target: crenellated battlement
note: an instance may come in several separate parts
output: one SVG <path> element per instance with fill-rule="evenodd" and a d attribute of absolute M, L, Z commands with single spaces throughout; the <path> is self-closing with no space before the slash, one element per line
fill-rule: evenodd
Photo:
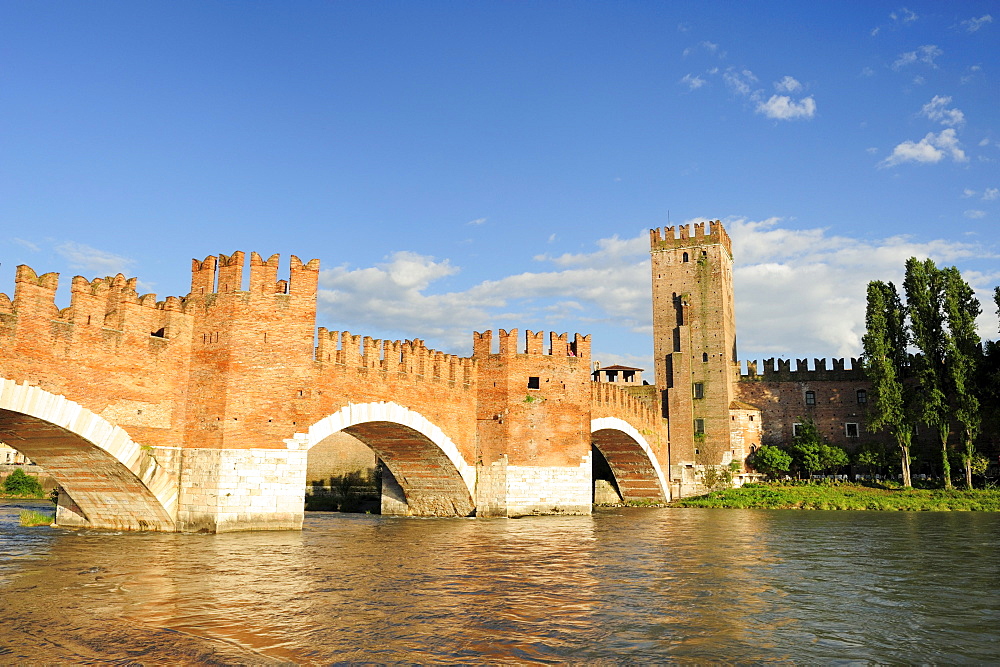
<path fill-rule="evenodd" d="M 591 336 L 575 333 L 572 341 L 567 333 L 548 332 L 549 345 L 547 351 L 544 346 L 545 332 L 525 331 L 525 341 L 522 348 L 519 339 L 519 329 L 506 330 L 498 329 L 499 355 L 509 356 L 519 354 L 559 357 L 577 357 L 589 359 L 591 355 Z M 473 332 L 473 358 L 481 358 L 493 354 L 493 331 Z"/>
<path fill-rule="evenodd" d="M 292 294 L 311 297 L 317 293 L 320 259 L 313 259 L 304 264 L 295 254 L 289 257 L 290 280 L 277 280 L 280 254 L 273 254 L 266 260 L 256 252 L 251 252 L 249 264 L 248 292 L 252 294 Z M 192 259 L 192 279 L 190 296 L 242 292 L 246 254 L 240 250 L 230 255 L 210 255 L 202 261 Z"/>
<path fill-rule="evenodd" d="M 661 232 L 660 228 L 650 229 L 650 246 L 652 251 L 658 251 L 714 244 L 721 244 L 731 256 L 732 250 L 730 237 L 719 220 L 714 221 L 694 223 L 691 227 L 688 224 L 664 227 Z"/>
<path fill-rule="evenodd" d="M 321 326 L 318 330 L 318 344 L 316 350 L 316 360 L 322 364 L 332 364 L 359 369 L 405 374 L 421 379 L 455 383 L 468 387 L 475 381 L 475 359 L 448 354 L 425 347 L 424 340 L 386 340 L 352 334 L 346 331 L 331 331 Z"/>
<path fill-rule="evenodd" d="M 624 388 L 607 383 L 590 382 L 591 402 L 593 404 L 613 408 L 614 412 L 629 415 L 639 420 L 644 424 L 656 424 L 662 420 L 659 411 L 648 402 L 636 396 Z"/>
<path fill-rule="evenodd" d="M 771 381 L 775 382 L 788 381 L 832 381 L 836 380 L 851 381 L 862 381 L 866 379 L 861 359 L 851 357 L 849 367 L 844 358 L 832 358 L 828 367 L 826 358 L 815 358 L 810 369 L 809 359 L 796 359 L 794 371 L 791 369 L 791 359 L 780 359 L 770 358 L 764 360 L 760 366 L 756 360 L 739 363 L 741 381 Z"/>

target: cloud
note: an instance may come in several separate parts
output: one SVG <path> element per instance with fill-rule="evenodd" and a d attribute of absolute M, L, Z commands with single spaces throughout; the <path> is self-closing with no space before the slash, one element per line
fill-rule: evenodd
<path fill-rule="evenodd" d="M 774 88 L 780 92 L 787 92 L 792 93 L 802 89 L 802 84 L 792 77 L 787 75 L 779 81 L 774 83 Z"/>
<path fill-rule="evenodd" d="M 321 272 L 318 298 L 321 318 L 335 324 L 331 327 L 379 337 L 425 338 L 431 347 L 468 355 L 472 331 L 498 327 L 590 333 L 598 326 L 640 339 L 632 348 L 622 349 L 620 344 L 595 336 L 595 348 L 602 363 L 620 362 L 649 369 L 651 321 L 649 238 L 645 230 L 634 236 L 599 239 L 593 251 L 535 258 L 543 268 L 480 282 L 453 292 L 437 289 L 442 279 L 459 273 L 450 262 L 410 252 L 396 252 L 374 267 L 339 267 Z M 732 216 L 723 221 L 733 241 L 736 302 L 741 358 L 836 356 L 858 356 L 861 350 L 867 281 L 877 278 L 901 284 L 904 262 L 909 256 L 928 257 L 943 265 L 991 256 L 981 243 L 964 243 L 951 238 L 923 241 L 904 235 L 872 239 L 838 236 L 822 228 L 789 229 L 778 217 L 757 221 Z M 1000 279 L 1000 275 L 968 273 L 966 277 L 981 292 Z"/>
<path fill-rule="evenodd" d="M 961 149 L 954 129 L 950 128 L 943 130 L 940 134 L 928 133 L 920 142 L 906 141 L 896 146 L 891 155 L 879 163 L 879 167 L 892 167 L 906 162 L 929 163 L 938 163 L 948 155 L 956 162 L 964 162 L 968 159 Z"/>
<path fill-rule="evenodd" d="M 861 76 L 867 77 L 871 77 L 875 75 L 875 70 L 870 67 L 864 67 L 861 72 Z"/>
<path fill-rule="evenodd" d="M 811 118 L 815 115 L 816 107 L 815 102 L 811 96 L 795 102 L 788 96 L 773 95 L 765 102 L 758 102 L 755 112 L 763 114 L 769 118 L 783 120 L 790 120 L 806 118 Z"/>
<path fill-rule="evenodd" d="M 943 125 L 952 127 L 964 124 L 965 120 L 963 112 L 957 108 L 947 109 L 946 105 L 950 104 L 952 99 L 950 96 L 934 96 L 931 101 L 923 106 L 920 113 L 933 121 L 938 122 Z"/>
<path fill-rule="evenodd" d="M 24 239 L 17 238 L 13 238 L 10 240 L 14 243 L 34 252 L 40 251 L 40 247 L 34 243 L 31 242 Z"/>
<path fill-rule="evenodd" d="M 905 7 L 900 8 L 900 9 L 890 13 L 889 16 L 893 21 L 898 23 L 907 24 L 915 22 L 919 17 L 916 13 Z"/>
<path fill-rule="evenodd" d="M 909 256 L 930 257 L 940 264 L 950 265 L 967 258 L 975 258 L 984 251 L 980 245 L 951 240 L 919 241 L 904 235 L 869 240 L 833 235 L 823 228 L 799 229 L 783 228 L 779 217 L 755 222 L 744 218 L 731 218 L 723 221 L 733 241 L 736 314 L 742 358 L 755 358 L 751 355 L 795 358 L 829 356 L 859 356 L 864 329 L 866 285 L 872 279 L 891 280 L 900 286 L 905 261 Z"/>
<path fill-rule="evenodd" d="M 983 192 L 982 200 L 987 201 L 992 201 L 1000 199 L 1000 188 L 988 188 Z"/>
<path fill-rule="evenodd" d="M 991 15 L 987 14 L 980 17 L 961 21 L 961 25 L 970 33 L 976 32 L 986 25 L 992 23 L 993 19 Z"/>
<path fill-rule="evenodd" d="M 485 216 L 480 218 L 474 219 L 466 223 L 466 225 L 471 226 L 478 226 L 483 224 L 487 222 L 487 218 Z"/>
<path fill-rule="evenodd" d="M 943 54 L 943 51 L 935 45 L 922 45 L 917 50 L 901 54 L 893 64 L 891 69 L 898 70 L 911 64 L 921 62 L 932 67 L 936 67 L 934 60 L 939 56 Z"/>
<path fill-rule="evenodd" d="M 976 191 L 968 188 L 964 188 L 966 189 L 963 189 L 962 197 L 965 198 L 969 198 L 974 196 L 977 194 Z"/>
<path fill-rule="evenodd" d="M 880 27 L 874 27 L 870 32 L 870 37 L 874 37 L 878 35 L 880 31 Z"/>
<path fill-rule="evenodd" d="M 697 75 L 687 74 L 679 82 L 688 86 L 689 90 L 695 90 L 702 87 L 707 84 L 706 80 Z"/>
<path fill-rule="evenodd" d="M 723 80 L 735 93 L 746 96 L 751 94 L 753 85 L 758 81 L 757 77 L 748 69 L 743 69 L 729 68 L 723 74 Z"/>
<path fill-rule="evenodd" d="M 973 219 L 981 219 L 986 216 L 986 212 L 982 210 L 966 210 L 963 214 L 966 218 Z"/>
<path fill-rule="evenodd" d="M 55 247 L 56 252 L 68 261 L 71 268 L 87 272 L 88 276 L 105 276 L 128 273 L 136 261 L 112 253 L 93 248 L 89 246 L 69 241 Z"/>

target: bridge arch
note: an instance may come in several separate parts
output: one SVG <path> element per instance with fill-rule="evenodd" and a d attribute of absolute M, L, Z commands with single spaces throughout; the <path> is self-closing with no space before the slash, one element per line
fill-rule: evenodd
<path fill-rule="evenodd" d="M 475 486 L 475 468 L 466 462 L 455 444 L 442 430 L 419 413 L 393 402 L 373 402 L 348 405 L 312 425 L 308 431 L 307 448 L 311 448 L 332 434 L 343 431 L 363 442 L 383 461 L 402 488 L 410 514 L 425 516 L 467 516 L 473 513 L 475 506 L 472 498 Z"/>
<path fill-rule="evenodd" d="M 593 444 L 607 460 L 615 477 L 623 500 L 651 500 L 657 502 L 667 502 L 670 498 L 669 487 L 655 454 L 641 433 L 626 421 L 615 417 L 603 417 L 591 420 L 591 436 Z"/>
<path fill-rule="evenodd" d="M 151 452 L 133 441 L 125 431 L 75 402 L 26 383 L 0 378 L 0 439 L 37 463 L 56 480 L 72 501 L 61 498 L 57 521 L 65 525 L 124 530 L 174 530 L 179 488 L 176 477 L 159 464 Z"/>

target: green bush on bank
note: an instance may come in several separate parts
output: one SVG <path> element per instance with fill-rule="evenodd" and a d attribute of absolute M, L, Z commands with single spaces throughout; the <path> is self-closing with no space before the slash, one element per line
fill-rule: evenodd
<path fill-rule="evenodd" d="M 4 480 L 0 490 L 4 496 L 19 498 L 44 498 L 45 494 L 42 486 L 36 477 L 26 474 L 23 470 L 15 469 Z"/>
<path fill-rule="evenodd" d="M 859 510 L 907 511 L 1000 511 L 1000 490 L 993 489 L 983 490 L 909 489 L 886 486 L 867 486 L 847 483 L 831 484 L 773 482 L 746 485 L 741 488 L 715 491 L 705 495 L 673 501 L 672 506 L 679 507 L 786 509 Z"/>

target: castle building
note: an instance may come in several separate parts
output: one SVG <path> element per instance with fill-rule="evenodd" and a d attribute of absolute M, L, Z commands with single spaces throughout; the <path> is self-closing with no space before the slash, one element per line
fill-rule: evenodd
<path fill-rule="evenodd" d="M 833 359 L 829 369 L 826 359 L 816 359 L 811 370 L 805 359 L 799 359 L 793 372 L 789 360 L 766 359 L 760 366 L 755 360 L 742 364 L 737 355 L 732 242 L 719 221 L 650 230 L 653 315 L 655 382 L 663 412 L 669 423 L 672 478 L 684 479 L 684 470 L 703 465 L 724 465 L 734 460 L 741 462 L 762 444 L 789 444 L 801 422 L 811 418 L 827 441 L 850 448 L 865 440 L 882 440 L 883 435 L 867 433 L 865 411 L 870 388 L 858 359 L 852 359 L 848 368 L 843 359 Z"/>

